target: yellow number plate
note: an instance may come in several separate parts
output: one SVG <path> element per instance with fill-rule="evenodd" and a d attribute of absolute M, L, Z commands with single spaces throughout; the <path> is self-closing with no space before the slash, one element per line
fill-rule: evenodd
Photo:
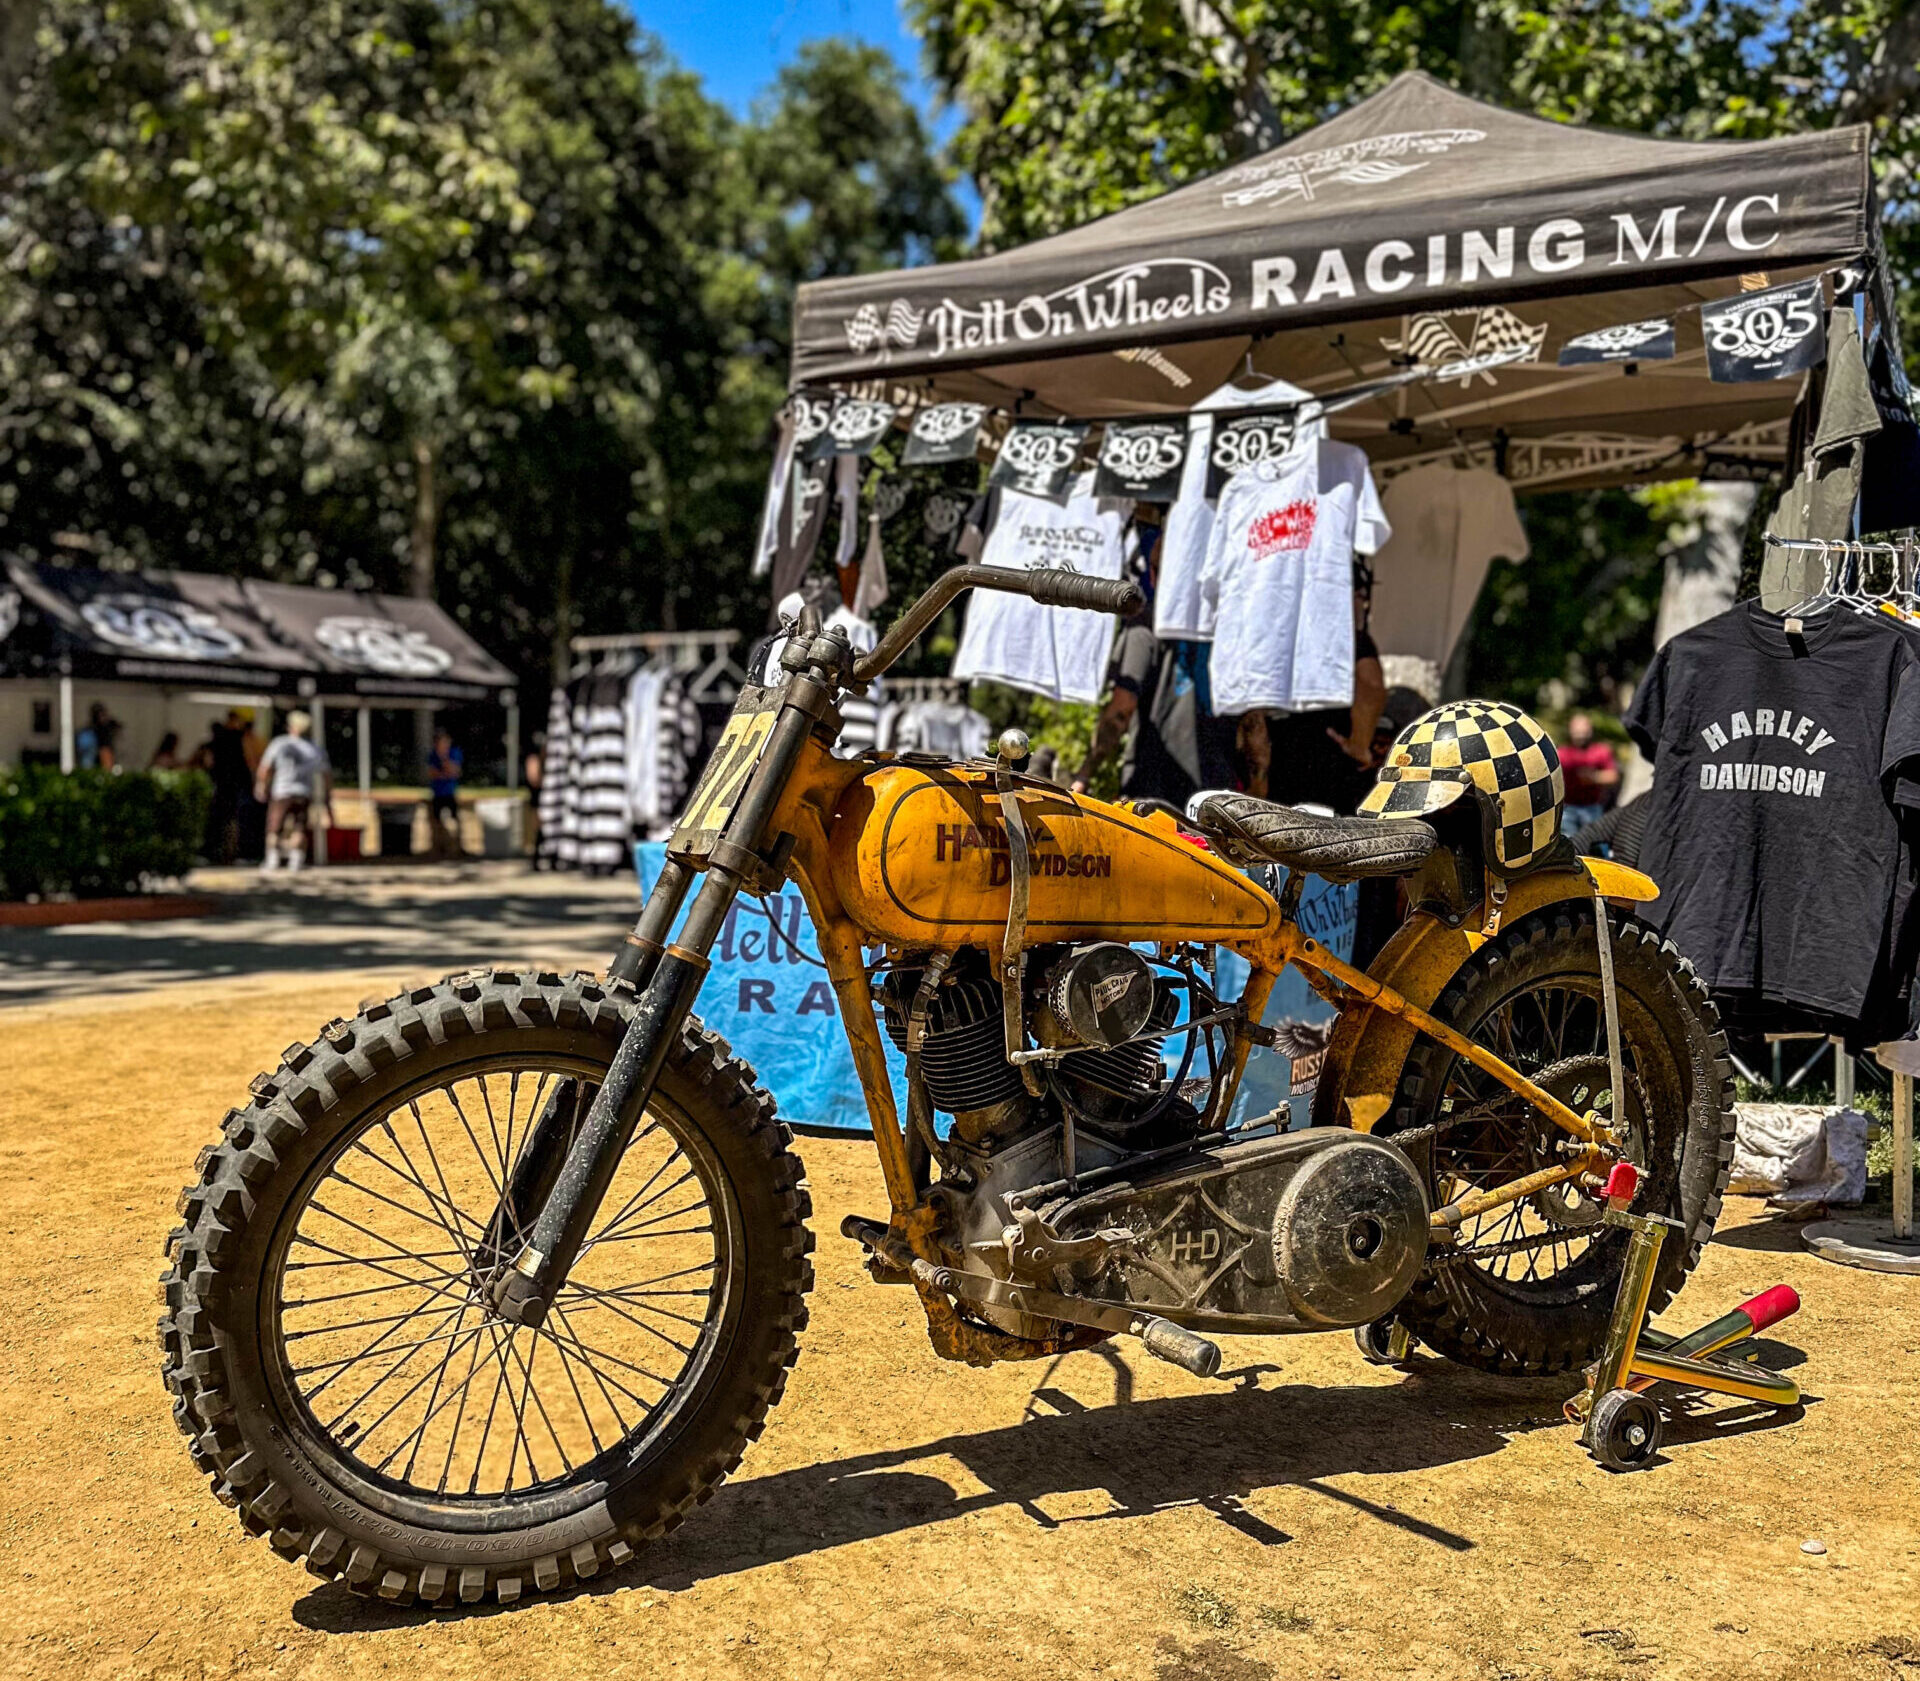
<path fill-rule="evenodd" d="M 744 690 L 673 833 L 669 851 L 685 855 L 705 855 L 722 832 L 764 751 L 779 713 L 779 690 Z"/>

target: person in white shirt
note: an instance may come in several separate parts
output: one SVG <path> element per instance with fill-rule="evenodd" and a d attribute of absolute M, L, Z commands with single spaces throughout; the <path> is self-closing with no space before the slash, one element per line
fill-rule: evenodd
<path fill-rule="evenodd" d="M 300 870 L 305 860 L 311 811 L 317 795 L 323 820 L 330 821 L 331 770 L 324 750 L 308 738 L 311 727 L 310 715 L 297 709 L 287 716 L 286 732 L 270 742 L 256 770 L 255 797 L 268 805 L 263 872 L 276 870 L 284 860 L 289 869 Z"/>
<path fill-rule="evenodd" d="M 1202 592 L 1216 614 L 1211 672 L 1215 710 L 1224 716 L 1263 710 L 1305 711 L 1350 705 L 1354 697 L 1355 633 L 1353 602 L 1353 556 L 1375 553 L 1392 535 L 1363 450 L 1349 444 L 1306 436 L 1283 456 L 1257 462 L 1234 476 L 1222 490 L 1202 574 Z"/>

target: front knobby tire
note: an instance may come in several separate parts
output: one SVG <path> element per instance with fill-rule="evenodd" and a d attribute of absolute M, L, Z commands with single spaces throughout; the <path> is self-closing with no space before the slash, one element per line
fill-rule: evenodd
<path fill-rule="evenodd" d="M 1433 1007 L 1436 1018 L 1498 1054 L 1579 1112 L 1594 1106 L 1625 1121 L 1627 1157 L 1641 1170 L 1635 1210 L 1662 1214 L 1680 1223 L 1663 1246 L 1648 1312 L 1657 1313 L 1673 1299 L 1713 1233 L 1731 1167 L 1735 1127 L 1731 1065 L 1716 1009 L 1699 979 L 1670 941 L 1624 915 L 1609 917 L 1625 1054 L 1624 1104 L 1611 1098 L 1593 908 L 1561 902 L 1519 919 L 1462 965 Z M 1571 1373 L 1597 1358 L 1605 1339 L 1626 1250 L 1626 1232 L 1596 1223 L 1600 1207 L 1591 1197 L 1555 1190 L 1470 1221 L 1452 1258 L 1437 1254 L 1396 1311 L 1424 1344 L 1457 1363 L 1505 1376 Z M 1471 1189 L 1490 1188 L 1561 1160 L 1559 1131 L 1483 1073 L 1431 1039 L 1420 1038 L 1406 1061 L 1383 1137 L 1467 1114 L 1482 1117 L 1444 1130 L 1420 1151 L 1435 1207 Z"/>
<path fill-rule="evenodd" d="M 731 1473 L 783 1392 L 812 1286 L 810 1198 L 791 1137 L 749 1067 L 695 1020 L 684 1027 L 621 1168 L 638 1187 L 617 1180 L 548 1327 L 533 1334 L 492 1321 L 482 1307 L 488 1258 L 499 1195 L 541 1112 L 575 1126 L 633 1011 L 635 994 L 583 975 L 488 972 L 458 977 L 362 1008 L 255 1080 L 179 1201 L 184 1223 L 169 1235 L 159 1339 L 175 1417 L 215 1494 L 282 1557 L 387 1601 L 442 1604 L 556 1589 L 626 1562 L 638 1546 L 671 1531 Z M 490 1378 L 489 1436 L 478 1435 Z"/>

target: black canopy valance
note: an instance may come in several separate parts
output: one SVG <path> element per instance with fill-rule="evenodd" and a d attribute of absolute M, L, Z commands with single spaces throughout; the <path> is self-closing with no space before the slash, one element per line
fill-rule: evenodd
<path fill-rule="evenodd" d="M 1076 229 L 973 261 L 809 283 L 798 294 L 792 379 L 794 389 L 882 388 L 909 401 L 974 400 L 1014 414 L 1099 419 L 1185 410 L 1247 366 L 1327 394 L 1417 362 L 1454 363 L 1517 350 L 1518 361 L 1394 391 L 1336 414 L 1331 427 L 1385 465 L 1492 445 L 1516 484 L 1620 482 L 1779 462 L 1799 379 L 1727 382 L 1710 377 L 1699 306 L 1869 260 L 1876 244 L 1867 129 L 1858 126 L 1753 143 L 1662 140 L 1544 121 L 1478 102 L 1416 72 L 1272 152 Z M 1570 340 L 1672 322 L 1657 356 L 1559 366 Z"/>
<path fill-rule="evenodd" d="M 15 556 L 0 556 L 0 676 L 41 676 L 60 671 L 97 679 L 233 688 L 276 694 L 348 698 L 363 704 L 490 700 L 513 688 L 514 678 L 433 602 L 373 594 L 273 584 L 191 573 L 127 573 L 29 563 Z"/>

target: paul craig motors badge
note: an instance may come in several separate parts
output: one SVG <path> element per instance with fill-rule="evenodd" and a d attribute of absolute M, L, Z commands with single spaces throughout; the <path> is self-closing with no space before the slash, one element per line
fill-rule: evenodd
<path fill-rule="evenodd" d="M 1780 379 L 1805 371 L 1825 359 L 1822 282 L 1816 277 L 1804 282 L 1742 295 L 1701 309 L 1701 324 L 1711 380 L 1730 383 Z"/>
<path fill-rule="evenodd" d="M 1176 500 L 1187 450 L 1188 425 L 1183 419 L 1107 425 L 1099 453 L 1094 489 L 1096 495 L 1170 504 Z"/>
<path fill-rule="evenodd" d="M 1557 365 L 1563 367 L 1589 364 L 1673 359 L 1675 352 L 1675 332 L 1672 318 L 1618 324 L 1570 338 L 1562 347 L 1557 358 Z"/>
<path fill-rule="evenodd" d="M 138 594 L 101 595 L 80 605 L 81 616 L 98 637 L 116 647 L 160 658 L 202 661 L 227 661 L 244 655 L 245 643 L 213 614 L 182 601 L 169 601 Z"/>
<path fill-rule="evenodd" d="M 425 632 L 410 629 L 387 619 L 335 616 L 324 619 L 315 627 L 315 641 L 345 665 L 389 676 L 426 678 L 441 675 L 451 668 L 454 656 L 432 642 Z"/>
<path fill-rule="evenodd" d="M 910 467 L 970 460 L 975 452 L 979 427 L 987 411 L 984 405 L 969 403 L 946 403 L 919 410 L 910 423 L 902 464 Z"/>
<path fill-rule="evenodd" d="M 1006 436 L 989 477 L 989 484 L 1011 488 L 1026 494 L 1057 501 L 1064 500 L 1066 488 L 1090 426 L 1084 422 L 1015 425 Z"/>

